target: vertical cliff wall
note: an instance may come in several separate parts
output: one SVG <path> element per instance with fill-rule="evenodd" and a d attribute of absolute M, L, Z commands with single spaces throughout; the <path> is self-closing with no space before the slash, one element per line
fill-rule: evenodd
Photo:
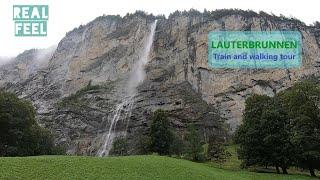
<path fill-rule="evenodd" d="M 132 68 L 139 59 L 143 50 L 145 40 L 150 30 L 150 24 L 158 19 L 153 42 L 147 64 L 145 68 L 146 74 L 145 80 L 137 88 L 138 92 L 134 99 L 135 103 L 128 118 L 121 118 L 115 129 L 116 133 L 127 129 L 126 136 L 129 141 L 131 153 L 138 153 L 139 138 L 147 133 L 150 126 L 150 117 L 153 111 L 160 108 L 167 111 L 172 125 L 182 137 L 188 123 L 195 123 L 202 135 L 202 139 L 206 140 L 210 133 L 216 133 L 225 136 L 225 130 L 232 132 L 241 122 L 245 99 L 253 93 L 272 95 L 290 86 L 299 79 L 310 76 L 318 76 L 320 30 L 319 25 L 308 26 L 297 20 L 273 16 L 263 13 L 258 14 L 250 11 L 226 10 L 200 13 L 196 11 L 182 12 L 175 12 L 167 18 L 148 15 L 140 12 L 123 17 L 117 16 L 102 16 L 87 24 L 71 31 L 61 40 L 53 54 L 47 55 L 41 66 L 34 66 L 35 58 L 32 51 L 27 51 L 17 57 L 13 63 L 0 67 L 0 85 L 4 89 L 16 92 L 22 98 L 30 99 L 36 107 L 39 124 L 51 130 L 56 135 L 56 143 L 66 145 L 69 154 L 77 154 L 96 155 L 98 150 L 101 146 L 101 140 L 111 124 L 111 120 L 116 107 L 125 94 L 128 81 L 131 75 Z M 274 30 L 299 30 L 303 37 L 303 67 L 299 69 L 266 70 L 260 69 L 213 69 L 207 66 L 207 43 L 208 33 L 215 30 L 267 31 Z M 223 125 L 225 119 L 228 126 Z"/>

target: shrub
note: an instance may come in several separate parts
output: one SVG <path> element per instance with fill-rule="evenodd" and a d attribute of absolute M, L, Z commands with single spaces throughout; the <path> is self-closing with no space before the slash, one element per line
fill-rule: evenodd
<path fill-rule="evenodd" d="M 207 159 L 213 161 L 221 162 L 225 161 L 226 158 L 230 156 L 230 155 L 226 150 L 223 138 L 217 136 L 211 135 L 209 138 L 207 154 Z"/>
<path fill-rule="evenodd" d="M 128 155 L 128 143 L 126 138 L 124 137 L 119 137 L 114 140 L 112 149 L 110 150 L 110 154 L 113 155 L 120 156 L 124 156 Z"/>
<path fill-rule="evenodd" d="M 137 154 L 150 154 L 151 149 L 150 147 L 151 143 L 151 139 L 150 136 L 146 135 L 141 135 L 136 139 L 138 139 L 137 146 L 137 152 L 138 150 Z"/>

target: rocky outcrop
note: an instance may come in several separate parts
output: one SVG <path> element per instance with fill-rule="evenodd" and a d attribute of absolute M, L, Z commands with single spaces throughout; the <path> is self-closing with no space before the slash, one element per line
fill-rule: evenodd
<path fill-rule="evenodd" d="M 149 61 L 146 67 L 146 79 L 138 88 L 138 93 L 128 119 L 122 118 L 116 126 L 116 135 L 126 134 L 133 153 L 137 153 L 135 146 L 139 141 L 137 137 L 147 133 L 150 126 L 150 117 L 152 112 L 159 108 L 167 110 L 173 127 L 183 136 L 186 126 L 192 122 L 196 124 L 205 140 L 210 133 L 218 133 L 224 135 L 223 119 L 227 121 L 231 133 L 240 124 L 245 99 L 253 93 L 272 95 L 290 86 L 296 81 L 304 77 L 318 74 L 320 52 L 319 47 L 319 25 L 307 26 L 297 20 L 273 16 L 263 13 L 233 10 L 222 10 L 217 11 L 200 13 L 196 11 L 182 12 L 175 12 L 167 18 L 148 15 L 140 12 L 123 17 L 115 16 L 102 16 L 87 24 L 71 31 L 61 40 L 54 53 L 44 60 L 42 66 L 33 66 L 35 50 L 27 51 L 17 57 L 15 61 L 8 65 L 0 67 L 0 84 L 4 89 L 14 91 L 22 98 L 30 99 L 34 104 L 37 110 L 39 124 L 50 129 L 55 134 L 57 143 L 66 145 L 70 154 L 77 154 L 94 155 L 101 144 L 102 135 L 108 130 L 115 106 L 124 98 L 126 84 L 134 63 L 139 59 L 145 39 L 150 29 L 149 25 L 157 18 L 158 22 Z M 303 67 L 299 69 L 211 69 L 207 63 L 207 36 L 209 32 L 216 30 L 240 30 L 244 31 L 253 30 L 261 31 L 278 30 L 299 30 L 303 37 Z"/>
<path fill-rule="evenodd" d="M 4 60 L 0 59 L 1 62 L 6 62 L 0 66 L 0 86 L 4 86 L 4 84 L 9 82 L 14 84 L 27 80 L 31 75 L 36 73 L 37 71 L 46 69 L 48 67 L 48 63 L 55 49 L 55 47 L 51 47 L 47 49 L 35 49 L 27 50 L 20 54 L 13 60 Z"/>
<path fill-rule="evenodd" d="M 280 91 L 290 86 L 296 81 L 306 76 L 314 75 L 318 75 L 318 65 L 320 58 L 319 43 L 319 38 L 316 32 L 318 28 L 305 25 L 298 20 L 272 16 L 265 13 L 258 14 L 253 12 L 248 12 L 233 10 L 219 10 L 221 11 L 198 13 L 200 12 L 193 11 L 182 13 L 173 13 L 167 20 L 159 21 L 157 37 L 155 43 L 155 50 L 156 58 L 162 60 L 167 69 L 174 69 L 173 76 L 175 81 L 186 81 L 190 83 L 195 91 L 201 94 L 202 98 L 210 104 L 214 104 L 219 109 L 230 125 L 232 132 L 241 122 L 241 118 L 244 107 L 244 100 L 253 93 L 264 94 L 271 96 Z M 208 45 L 207 46 L 208 32 L 217 30 L 261 31 L 280 30 L 295 30 L 300 31 L 303 37 L 303 67 L 299 69 L 273 69 L 269 70 L 257 69 L 215 69 L 208 67 L 207 61 Z"/>

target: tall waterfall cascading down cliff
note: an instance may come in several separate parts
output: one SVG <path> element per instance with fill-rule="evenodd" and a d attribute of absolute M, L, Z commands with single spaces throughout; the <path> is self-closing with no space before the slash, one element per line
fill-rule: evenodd
<path fill-rule="evenodd" d="M 98 151 L 96 155 L 100 157 L 104 156 L 108 156 L 110 151 L 112 147 L 113 141 L 116 136 L 115 131 L 117 123 L 120 119 L 124 119 L 127 128 L 129 123 L 129 119 L 131 114 L 131 111 L 134 105 L 134 99 L 137 94 L 137 88 L 143 81 L 145 77 L 145 73 L 144 66 L 148 63 L 148 58 L 153 42 L 156 28 L 157 20 L 151 24 L 150 31 L 145 43 L 144 48 L 138 61 L 134 65 L 131 71 L 129 79 L 127 84 L 125 97 L 121 100 L 119 104 L 117 104 L 113 114 L 108 131 L 103 135 L 102 140 L 103 141 L 102 145 Z M 125 133 L 127 130 L 125 128 Z"/>

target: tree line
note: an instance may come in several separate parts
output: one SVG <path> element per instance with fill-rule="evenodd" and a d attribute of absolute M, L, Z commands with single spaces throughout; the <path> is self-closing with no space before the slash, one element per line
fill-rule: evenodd
<path fill-rule="evenodd" d="M 165 110 L 157 109 L 153 114 L 151 120 L 152 121 L 148 135 L 141 138 L 140 143 L 136 146 L 140 150 L 139 154 L 145 154 L 156 153 L 160 155 L 167 155 L 178 158 L 182 158 L 197 162 L 210 161 L 224 161 L 228 154 L 228 153 L 225 149 L 225 140 L 221 137 L 214 135 L 210 135 L 208 142 L 206 142 L 202 139 L 196 126 L 192 123 L 188 124 L 186 131 L 183 136 L 175 132 L 175 131 L 172 127 L 168 118 L 168 114 Z M 129 155 L 129 151 L 128 146 L 126 139 L 120 137 L 115 140 L 112 147 L 110 154 L 118 156 L 119 155 Z"/>
<path fill-rule="evenodd" d="M 288 174 L 287 169 L 292 166 L 308 169 L 311 175 L 315 177 L 315 170 L 319 170 L 320 166 L 320 111 L 318 106 L 320 98 L 320 88 L 314 80 L 305 80 L 297 83 L 292 87 L 280 92 L 273 97 L 269 97 L 264 95 L 254 95 L 248 98 L 245 103 L 245 111 L 243 117 L 243 122 L 238 129 L 235 136 L 235 142 L 239 144 L 238 155 L 242 162 L 243 167 L 247 167 L 256 165 L 267 166 L 274 166 L 279 174 L 281 167 L 283 174 Z"/>

